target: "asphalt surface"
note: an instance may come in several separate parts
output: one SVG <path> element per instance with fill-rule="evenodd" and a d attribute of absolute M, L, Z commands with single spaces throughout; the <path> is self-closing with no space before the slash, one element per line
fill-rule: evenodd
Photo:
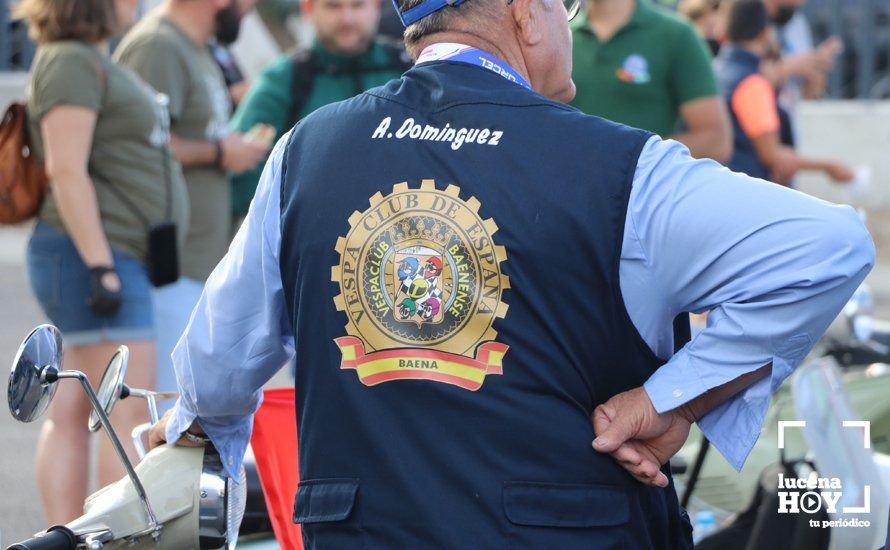
<path fill-rule="evenodd" d="M 21 341 L 34 326 L 45 321 L 30 292 L 23 264 L 25 230 L 13 229 L 0 229 L 0 365 L 4 366 L 0 373 L 4 381 L 0 387 L 3 404 L 0 408 L 0 548 L 4 548 L 11 543 L 28 537 L 45 527 L 36 485 L 33 462 L 33 457 L 40 423 L 22 424 L 12 419 L 6 404 L 6 384 L 7 370 Z"/>

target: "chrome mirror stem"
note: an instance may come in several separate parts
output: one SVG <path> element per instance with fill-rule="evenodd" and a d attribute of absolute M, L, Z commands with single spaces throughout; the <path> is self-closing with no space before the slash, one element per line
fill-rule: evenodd
<path fill-rule="evenodd" d="M 145 423 L 137 426 L 132 430 L 131 435 L 135 449 L 136 447 L 137 454 L 141 461 L 147 453 L 142 441 L 142 435 L 150 430 L 150 429 L 153 424 L 149 423 Z"/>
<path fill-rule="evenodd" d="M 159 540 L 161 528 L 151 507 L 146 492 L 112 426 L 87 378 L 81 371 L 59 371 L 57 377 L 61 379 L 66 378 L 79 380 L 88 396 L 93 408 L 100 420 L 128 474 L 142 503 L 147 516 L 149 527 L 152 531 L 152 539 Z"/>
<path fill-rule="evenodd" d="M 129 388 L 129 396 L 143 398 L 147 400 L 151 423 L 153 425 L 159 421 L 159 416 L 157 406 L 157 400 L 159 395 L 167 395 L 165 394 L 159 394 L 156 392 L 135 388 Z"/>
<path fill-rule="evenodd" d="M 149 410 L 151 423 L 152 425 L 156 424 L 159 420 L 159 416 L 157 406 L 157 400 L 155 394 L 150 394 L 146 397 L 148 404 Z"/>

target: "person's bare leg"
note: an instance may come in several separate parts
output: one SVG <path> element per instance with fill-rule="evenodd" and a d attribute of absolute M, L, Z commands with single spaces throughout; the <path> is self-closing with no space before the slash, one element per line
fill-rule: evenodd
<path fill-rule="evenodd" d="M 37 446 L 36 463 L 37 480 L 47 521 L 50 525 L 67 523 L 82 514 L 83 503 L 87 493 L 89 454 L 89 432 L 87 426 L 90 409 L 89 401 L 81 385 L 76 380 L 61 380 L 43 425 Z M 65 349 L 63 369 L 78 370 L 86 374 L 95 387 L 108 360 L 117 346 L 108 342 L 81 346 L 73 346 Z"/>
<path fill-rule="evenodd" d="M 117 403 L 110 417 L 113 426 L 134 466 L 139 462 L 130 434 L 137 425 L 149 422 L 148 403 L 142 398 L 131 397 Z M 129 361 L 124 383 L 133 388 L 154 390 L 156 362 L 154 339 L 123 342 L 130 349 Z M 100 437 L 98 463 L 98 484 L 103 487 L 124 477 L 126 473 L 107 435 L 101 432 Z M 112 355 L 108 354 L 105 363 Z"/>

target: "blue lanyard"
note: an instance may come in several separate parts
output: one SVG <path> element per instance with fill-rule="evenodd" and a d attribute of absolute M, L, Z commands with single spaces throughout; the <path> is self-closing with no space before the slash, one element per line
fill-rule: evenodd
<path fill-rule="evenodd" d="M 506 63 L 494 56 L 477 48 L 467 47 L 458 50 L 444 55 L 439 55 L 432 49 L 439 45 L 433 45 L 432 47 L 425 49 L 418 58 L 418 64 L 425 62 L 438 60 L 464 63 L 481 67 L 495 73 L 508 80 L 524 87 L 527 89 L 532 90 L 531 86 L 522 76 Z"/>

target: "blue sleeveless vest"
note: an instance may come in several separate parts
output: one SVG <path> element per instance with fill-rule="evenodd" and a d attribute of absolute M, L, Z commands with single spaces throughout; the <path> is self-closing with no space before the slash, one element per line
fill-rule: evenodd
<path fill-rule="evenodd" d="M 758 56 L 744 49 L 731 45 L 726 45 L 720 52 L 715 64 L 718 79 L 723 89 L 733 124 L 734 140 L 734 153 L 727 166 L 733 171 L 743 173 L 756 178 L 769 179 L 769 172 L 766 166 L 762 164 L 751 141 L 744 132 L 732 107 L 732 98 L 739 85 L 751 75 L 759 73 L 761 60 Z"/>
<path fill-rule="evenodd" d="M 615 394 L 641 385 L 661 363 L 637 333 L 624 307 L 618 283 L 618 265 L 628 198 L 638 157 L 650 134 L 591 117 L 542 97 L 478 66 L 434 61 L 409 70 L 400 80 L 322 109 L 302 121 L 292 133 L 285 154 L 281 190 L 281 274 L 296 344 L 296 396 L 301 480 L 293 512 L 308 548 L 691 548 L 690 526 L 673 489 L 643 487 L 610 458 L 593 451 L 592 409 Z"/>

